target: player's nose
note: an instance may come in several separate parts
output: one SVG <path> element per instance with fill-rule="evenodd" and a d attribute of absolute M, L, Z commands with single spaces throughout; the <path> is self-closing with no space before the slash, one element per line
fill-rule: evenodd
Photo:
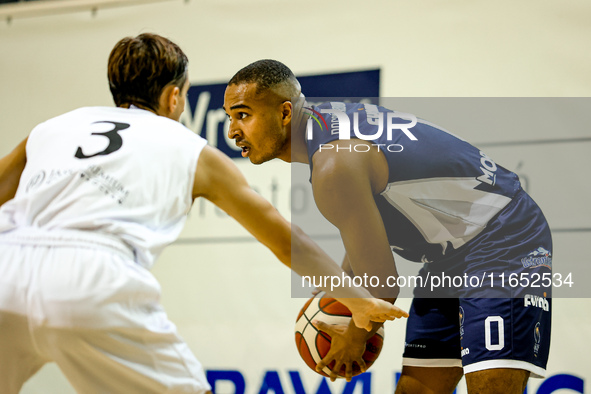
<path fill-rule="evenodd" d="M 229 126 L 227 134 L 229 139 L 234 139 L 240 136 L 242 133 L 240 129 L 241 128 L 236 127 L 233 121 L 231 121 Z"/>

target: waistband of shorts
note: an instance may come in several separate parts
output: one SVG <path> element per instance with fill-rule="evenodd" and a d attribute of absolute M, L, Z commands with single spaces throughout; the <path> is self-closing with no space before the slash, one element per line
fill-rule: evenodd
<path fill-rule="evenodd" d="M 135 255 L 132 248 L 118 237 L 98 232 L 67 229 L 43 229 L 30 227 L 16 229 L 5 233 L 0 234 L 0 244 L 11 244 L 61 247 L 81 247 L 99 249 L 106 249 L 120 254 L 128 259 L 135 260 Z"/>

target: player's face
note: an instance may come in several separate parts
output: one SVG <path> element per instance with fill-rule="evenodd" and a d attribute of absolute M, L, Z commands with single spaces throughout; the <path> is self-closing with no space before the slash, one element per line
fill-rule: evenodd
<path fill-rule="evenodd" d="M 287 147 L 289 143 L 289 137 L 283 123 L 283 117 L 282 108 L 285 101 L 281 99 L 271 91 L 256 94 L 256 83 L 229 85 L 226 89 L 224 101 L 224 108 L 230 120 L 230 124 L 228 132 L 228 138 L 236 140 L 236 145 L 242 149 L 242 157 L 248 157 L 253 164 L 260 164 L 274 158 L 285 156 Z"/>

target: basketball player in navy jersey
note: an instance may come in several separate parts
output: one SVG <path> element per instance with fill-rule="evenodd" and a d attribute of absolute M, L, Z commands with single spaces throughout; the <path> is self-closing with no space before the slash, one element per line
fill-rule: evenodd
<path fill-rule="evenodd" d="M 320 212 L 339 229 L 346 251 L 343 267 L 354 275 L 382 278 L 398 277 L 392 251 L 409 260 L 424 263 L 419 274 L 424 280 L 444 274 L 454 278 L 491 276 L 493 288 L 484 290 L 465 285 L 441 287 L 435 295 L 428 286 L 416 286 L 407 326 L 402 374 L 396 393 L 451 393 L 465 373 L 469 393 L 523 393 L 529 377 L 544 377 L 550 343 L 551 303 L 550 287 L 510 288 L 506 280 L 509 275 L 549 275 L 552 246 L 549 228 L 540 209 L 522 189 L 517 175 L 498 165 L 482 151 L 439 127 L 415 117 L 371 104 L 329 102 L 313 106 L 305 104 L 299 83 L 288 67 L 274 60 L 261 60 L 248 65 L 236 73 L 226 88 L 224 106 L 230 120 L 228 134 L 252 163 L 259 164 L 275 158 L 288 162 L 306 163 L 310 166 L 313 194 Z M 317 365 L 318 371 L 336 360 L 330 378 L 334 380 L 343 365 L 350 378 L 353 362 L 365 369 L 361 356 L 368 333 L 353 326 L 328 326 L 320 322 L 316 326 L 331 335 L 333 343 L 330 353 Z M 400 289 L 375 287 L 370 289 L 374 295 L 394 302 Z M 384 121 L 398 126 L 397 132 L 387 133 Z"/>
<path fill-rule="evenodd" d="M 201 365 L 178 334 L 160 304 L 160 286 L 149 270 L 162 249 L 178 237 L 194 199 L 200 197 L 208 199 L 233 217 L 288 266 L 300 258 L 306 265 L 303 275 L 338 275 L 344 271 L 295 226 L 291 226 L 272 205 L 253 191 L 230 159 L 178 122 L 189 86 L 186 56 L 178 46 L 165 38 L 154 34 L 143 34 L 135 38 L 127 37 L 116 44 L 109 57 L 108 78 L 116 107 L 85 107 L 69 112 L 38 125 L 25 140 L 0 162 L 0 393 L 17 394 L 25 381 L 47 362 L 55 361 L 76 390 L 81 393 L 207 393 L 210 389 Z M 381 321 L 407 315 L 403 311 L 371 296 L 365 289 L 342 288 L 335 295 L 353 310 L 356 322 L 361 328 L 371 329 L 370 320 Z"/>

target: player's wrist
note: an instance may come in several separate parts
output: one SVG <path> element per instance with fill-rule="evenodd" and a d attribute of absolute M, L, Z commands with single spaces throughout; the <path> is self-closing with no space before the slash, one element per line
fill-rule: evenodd
<path fill-rule="evenodd" d="M 377 305 L 376 299 L 371 297 L 367 298 L 336 298 L 339 302 L 346 306 L 352 313 L 365 313 L 367 310 L 375 308 Z"/>
<path fill-rule="evenodd" d="M 358 327 L 354 322 L 352 318 L 345 333 L 346 337 L 352 341 L 357 342 L 363 341 L 364 342 L 371 338 L 375 333 L 383 324 L 383 323 L 370 322 L 373 328 L 370 332 L 367 329 Z"/>

